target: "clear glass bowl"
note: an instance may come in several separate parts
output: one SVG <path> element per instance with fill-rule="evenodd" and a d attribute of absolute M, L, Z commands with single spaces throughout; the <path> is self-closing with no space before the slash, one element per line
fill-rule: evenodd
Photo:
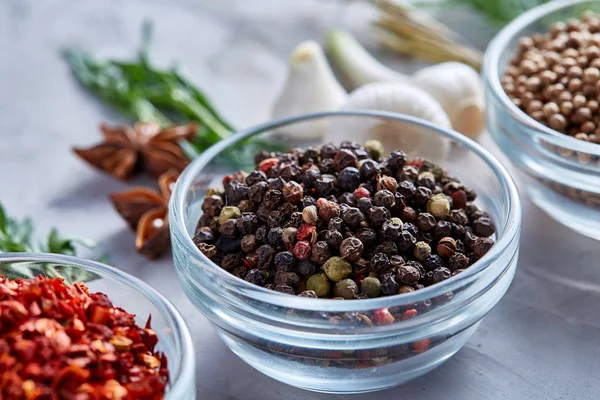
<path fill-rule="evenodd" d="M 12 278 L 36 276 L 40 274 L 51 277 L 61 276 L 69 283 L 83 281 L 94 292 L 102 292 L 108 295 L 115 306 L 121 307 L 128 312 L 136 315 L 136 323 L 141 326 L 145 325 L 150 314 L 152 318 L 152 328 L 158 336 L 157 350 L 165 353 L 168 360 L 168 368 L 170 376 L 170 383 L 164 400 L 195 399 L 195 359 L 191 335 L 182 317 L 173 305 L 157 291 L 142 281 L 113 267 L 96 262 L 75 257 L 54 254 L 38 253 L 0 253 L 0 273 Z"/>
<path fill-rule="evenodd" d="M 600 239 L 600 145 L 579 140 L 555 131 L 533 119 L 513 104 L 501 86 L 501 79 L 515 52 L 518 38 L 536 33 L 546 33 L 552 23 L 574 17 L 580 17 L 584 10 L 600 11 L 600 3 L 596 0 L 566 0 L 552 2 L 535 8 L 523 14 L 508 25 L 495 37 L 488 47 L 483 62 L 483 73 L 486 87 L 487 121 L 488 128 L 504 153 L 526 174 L 524 184 L 533 202 L 556 220 L 578 232 L 593 238 Z"/>
<path fill-rule="evenodd" d="M 481 320 L 505 293 L 515 274 L 519 245 L 521 209 L 516 187 L 504 167 L 483 148 L 458 133 L 438 128 L 422 120 L 391 113 L 362 111 L 304 115 L 268 123 L 239 133 L 213 146 L 191 164 L 178 180 L 170 204 L 170 219 L 174 262 L 185 293 L 195 305 L 213 324 L 220 337 L 238 356 L 258 370 L 282 382 L 308 390 L 337 393 L 355 393 L 373 391 L 395 386 L 421 375 L 441 364 L 461 348 L 477 328 Z M 192 237 L 201 212 L 201 203 L 208 187 L 220 186 L 222 177 L 235 171 L 219 163 L 219 155 L 243 145 L 245 138 L 269 137 L 272 141 L 282 137 L 287 146 L 306 146 L 311 144 L 286 136 L 286 132 L 299 131 L 302 126 L 332 129 L 343 128 L 345 139 L 351 139 L 362 133 L 368 137 L 380 135 L 382 129 L 402 129 L 431 138 L 440 136 L 453 143 L 447 156 L 432 160 L 447 167 L 448 171 L 478 192 L 478 201 L 490 214 L 497 225 L 497 242 L 483 258 L 464 272 L 442 283 L 408 294 L 372 299 L 343 301 L 303 298 L 283 294 L 253 285 L 230 274 L 207 259 L 194 245 Z M 417 316 L 385 326 L 372 326 L 363 316 L 385 307 L 397 315 L 408 309 L 417 309 Z M 416 155 L 428 151 L 413 143 L 412 150 Z"/>

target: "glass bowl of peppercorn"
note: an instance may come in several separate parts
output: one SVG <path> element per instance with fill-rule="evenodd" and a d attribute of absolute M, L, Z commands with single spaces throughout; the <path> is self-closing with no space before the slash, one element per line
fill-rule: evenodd
<path fill-rule="evenodd" d="M 475 331 L 480 322 L 505 293 L 515 274 L 520 234 L 520 204 L 516 188 L 505 168 L 478 144 L 457 133 L 408 116 L 374 111 L 345 111 L 304 115 L 267 123 L 239 133 L 215 145 L 191 163 L 178 180 L 171 199 L 169 217 L 175 266 L 186 295 L 213 324 L 217 333 L 232 351 L 258 370 L 282 382 L 308 390 L 335 393 L 360 393 L 393 387 L 430 371 L 458 351 Z M 222 163 L 223 155 L 241 149 L 248 140 L 266 139 L 285 143 L 286 151 L 258 153 L 245 172 Z M 346 138 L 361 138 L 365 145 L 349 140 L 336 144 L 304 141 L 285 134 L 316 126 L 343 132 Z M 385 147 L 372 137 L 401 137 L 410 131 L 410 152 Z M 430 148 L 438 138 L 448 142 L 445 152 Z M 431 160 L 419 157 L 429 153 Z"/>
<path fill-rule="evenodd" d="M 182 317 L 172 304 L 155 290 L 140 280 L 117 269 L 101 263 L 70 256 L 40 253 L 2 253 L 0 257 L 0 377 L 0 398 L 20 399 L 39 398 L 88 398 L 134 400 L 195 399 L 195 362 L 191 335 Z"/>
<path fill-rule="evenodd" d="M 600 3 L 592 0 L 566 0 L 552 2 L 535 8 L 517 18 L 500 32 L 489 45 L 483 61 L 483 75 L 485 79 L 488 128 L 503 152 L 524 172 L 522 178 L 532 201 L 554 219 L 580 233 L 600 240 Z"/>

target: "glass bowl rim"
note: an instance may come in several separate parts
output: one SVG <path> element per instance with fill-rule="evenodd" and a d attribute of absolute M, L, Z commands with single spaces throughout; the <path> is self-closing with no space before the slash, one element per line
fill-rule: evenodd
<path fill-rule="evenodd" d="M 190 332 L 182 316 L 173 304 L 155 289 L 140 279 L 114 267 L 106 264 L 91 260 L 73 256 L 49 253 L 15 252 L 17 253 L 0 253 L 0 264 L 15 262 L 32 262 L 66 264 L 78 267 L 116 280 L 129 286 L 143 295 L 160 310 L 171 327 L 181 345 L 179 361 L 179 374 L 174 380 L 170 380 L 167 392 L 165 394 L 165 399 L 180 399 L 188 390 L 186 386 L 195 379 L 194 373 L 195 365 L 195 353 L 189 349 L 193 349 L 193 343 Z M 174 362 L 169 359 L 169 364 Z"/>
<path fill-rule="evenodd" d="M 210 147 L 188 165 L 177 180 L 169 204 L 169 217 L 171 233 L 180 240 L 188 255 L 201 263 L 217 276 L 219 280 L 233 286 L 241 285 L 253 293 L 260 293 L 260 300 L 280 307 L 310 309 L 331 312 L 342 312 L 360 309 L 371 309 L 392 307 L 401 303 L 417 303 L 448 292 L 450 286 L 464 281 L 488 267 L 500 257 L 520 231 L 522 209 L 516 186 L 507 170 L 494 156 L 473 140 L 455 131 L 439 127 L 425 120 L 397 113 L 367 110 L 352 110 L 309 113 L 270 121 L 242 130 Z M 252 284 L 229 273 L 218 266 L 201 253 L 195 245 L 185 226 L 184 212 L 187 194 L 196 178 L 205 166 L 222 151 L 248 137 L 288 125 L 309 120 L 329 117 L 363 117 L 392 119 L 417 125 L 436 132 L 455 141 L 477 155 L 493 171 L 508 199 L 508 216 L 503 223 L 503 233 L 485 256 L 461 273 L 443 282 L 406 294 L 367 299 L 362 299 L 343 302 L 327 299 L 304 298 L 281 293 Z"/>
<path fill-rule="evenodd" d="M 557 131 L 535 120 L 523 111 L 512 102 L 502 87 L 499 72 L 500 59 L 501 55 L 511 41 L 515 39 L 518 33 L 533 23 L 553 12 L 583 3 L 590 3 L 594 0 L 557 0 L 538 6 L 520 15 L 503 28 L 492 40 L 485 51 L 482 66 L 482 74 L 493 95 L 517 122 L 549 135 L 557 140 L 552 143 L 572 150 L 600 156 L 600 145 L 583 141 Z"/>

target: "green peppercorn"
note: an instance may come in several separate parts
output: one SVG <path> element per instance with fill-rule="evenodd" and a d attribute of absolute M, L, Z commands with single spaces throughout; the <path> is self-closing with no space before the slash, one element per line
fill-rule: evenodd
<path fill-rule="evenodd" d="M 415 244 L 414 251 L 414 256 L 417 260 L 422 261 L 426 259 L 431 253 L 431 247 L 426 242 L 420 241 Z"/>
<path fill-rule="evenodd" d="M 350 263 L 346 261 L 343 258 L 335 256 L 337 257 L 331 257 L 322 267 L 325 273 L 330 280 L 336 282 L 348 277 L 352 274 L 352 267 Z"/>
<path fill-rule="evenodd" d="M 375 298 L 381 296 L 381 284 L 379 280 L 375 277 L 366 277 L 361 284 L 361 293 L 366 294 L 370 298 Z"/>
<path fill-rule="evenodd" d="M 218 196 L 222 196 L 224 195 L 224 191 L 222 188 L 212 187 L 207 190 L 206 197 L 209 197 L 214 195 Z"/>
<path fill-rule="evenodd" d="M 221 211 L 220 216 L 219 214 L 218 222 L 219 224 L 223 224 L 227 221 L 231 219 L 236 219 L 240 217 L 241 216 L 241 212 L 238 207 L 232 206 L 225 206 Z"/>
<path fill-rule="evenodd" d="M 343 279 L 335 284 L 334 289 L 334 295 L 337 297 L 341 297 L 345 299 L 353 299 L 358 292 L 358 287 L 356 283 L 351 279 Z"/>
<path fill-rule="evenodd" d="M 450 211 L 450 204 L 448 200 L 445 195 L 440 193 L 433 196 L 428 200 L 426 208 L 427 208 L 427 212 L 431 214 L 439 220 L 446 218 Z"/>
<path fill-rule="evenodd" d="M 383 145 L 380 141 L 376 140 L 367 140 L 364 144 L 364 146 L 369 153 L 371 157 L 375 160 L 377 160 L 383 156 L 385 151 L 385 149 Z"/>
<path fill-rule="evenodd" d="M 306 291 L 312 291 L 319 297 L 328 297 L 330 290 L 330 283 L 325 274 L 316 274 L 307 279 L 306 286 Z"/>

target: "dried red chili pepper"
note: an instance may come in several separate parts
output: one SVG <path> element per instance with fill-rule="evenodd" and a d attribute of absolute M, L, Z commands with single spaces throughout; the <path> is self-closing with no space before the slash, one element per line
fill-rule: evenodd
<path fill-rule="evenodd" d="M 135 324 L 135 316 L 113 305 L 104 293 L 92 293 L 84 284 L 66 285 L 62 279 L 41 277 L 25 280 L 10 280 L 0 274 L 0 399 L 31 399 L 42 400 L 59 398 L 72 399 L 158 400 L 164 397 L 168 380 L 167 360 L 164 354 L 154 351 L 159 338 L 150 326 L 150 318 L 143 328 Z"/>

